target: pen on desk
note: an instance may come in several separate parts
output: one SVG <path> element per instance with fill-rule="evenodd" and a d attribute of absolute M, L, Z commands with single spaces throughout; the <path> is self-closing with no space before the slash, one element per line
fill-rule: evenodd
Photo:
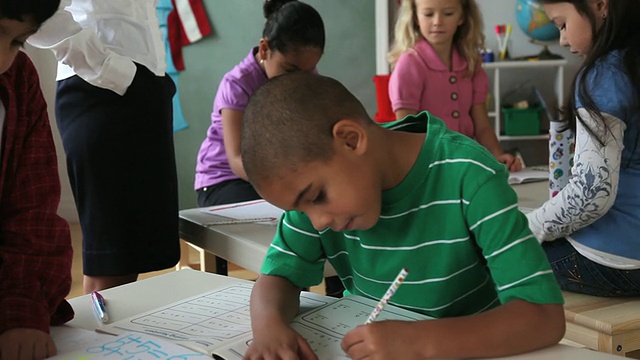
<path fill-rule="evenodd" d="M 383 296 L 370 315 L 366 321 L 365 325 L 370 323 L 374 321 L 380 313 L 385 305 L 389 302 L 391 298 L 402 283 L 406 277 L 408 273 L 407 269 L 403 268 L 392 283 L 387 291 Z"/>
<path fill-rule="evenodd" d="M 95 314 L 104 324 L 108 321 L 108 315 L 106 309 L 106 303 L 104 297 L 96 291 L 91 291 L 91 298 Z"/>

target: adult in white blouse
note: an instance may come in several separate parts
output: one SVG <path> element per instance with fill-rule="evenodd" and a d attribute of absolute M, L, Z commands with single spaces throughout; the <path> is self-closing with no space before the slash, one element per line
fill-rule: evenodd
<path fill-rule="evenodd" d="M 177 182 L 172 127 L 172 98 L 176 88 L 165 72 L 165 53 L 155 8 L 156 0 L 64 0 L 58 10 L 29 41 L 33 46 L 52 50 L 59 62 L 57 78 L 56 118 L 63 142 L 71 185 L 78 210 L 83 239 L 83 285 L 86 293 L 135 281 L 139 274 L 175 266 L 179 256 Z"/>
<path fill-rule="evenodd" d="M 561 287 L 566 290 L 600 296 L 640 296 L 640 62 L 640 3 L 636 0 L 544 0 L 545 11 L 561 31 L 560 44 L 571 48 L 572 52 L 584 56 L 584 62 L 575 79 L 572 95 L 567 102 L 564 114 L 576 129 L 576 144 L 572 176 L 568 185 L 540 208 L 527 214 L 530 228 L 543 245 Z"/>

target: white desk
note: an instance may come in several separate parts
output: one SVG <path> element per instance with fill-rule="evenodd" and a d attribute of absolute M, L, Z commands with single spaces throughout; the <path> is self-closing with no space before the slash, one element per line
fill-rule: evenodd
<path fill-rule="evenodd" d="M 111 322 L 119 320 L 188 298 L 218 287 L 226 286 L 249 281 L 236 278 L 221 276 L 209 273 L 186 269 L 180 271 L 172 272 L 101 291 L 107 302 L 107 311 Z M 87 329 L 95 329 L 99 324 L 93 311 L 90 295 L 83 295 L 68 300 L 75 311 L 75 317 L 66 325 Z"/>
<path fill-rule="evenodd" d="M 107 300 L 108 311 L 111 321 L 116 321 L 172 303 L 210 290 L 214 288 L 245 282 L 244 280 L 186 269 L 179 271 L 165 274 L 107 290 L 101 292 Z M 606 360 L 623 359 L 620 357 L 585 349 L 575 348 L 564 345 L 557 345 L 530 353 L 507 358 L 509 359 L 524 360 L 553 359 L 558 360 Z M 91 301 L 89 295 L 83 295 L 69 300 L 76 313 L 75 318 L 67 325 L 90 330 L 95 329 L 98 324 L 91 305 Z M 56 331 L 54 326 L 52 333 Z"/>
<path fill-rule="evenodd" d="M 542 181 L 536 182 L 513 185 L 512 187 L 516 192 L 518 196 L 518 202 L 519 206 L 529 208 L 536 208 L 542 205 L 545 201 L 549 199 L 549 190 L 548 181 Z"/>
<path fill-rule="evenodd" d="M 179 220 L 180 238 L 213 254 L 218 258 L 230 261 L 248 270 L 259 273 L 261 265 L 276 231 L 276 227 L 267 225 L 253 224 L 219 225 L 209 227 L 202 225 L 222 218 L 217 216 L 203 213 L 200 208 L 179 211 Z M 216 273 L 226 275 L 225 264 L 219 264 L 216 258 Z"/>
<path fill-rule="evenodd" d="M 244 268 L 260 274 L 260 268 L 267 251 L 276 231 L 276 227 L 265 225 L 253 224 L 219 225 L 208 227 L 201 225 L 214 221 L 218 218 L 214 215 L 202 213 L 199 208 L 180 211 L 180 235 L 182 239 L 203 249 L 213 254 L 218 258 L 230 261 Z M 513 187 L 518 195 L 520 206 L 532 208 L 540 206 L 548 197 L 548 181 L 514 185 Z M 225 263 L 221 264 L 216 263 L 216 273 L 226 275 Z M 325 276 L 335 275 L 335 271 L 329 266 L 325 266 Z"/>
<path fill-rule="evenodd" d="M 260 273 L 261 265 L 277 229 L 275 226 L 256 224 L 217 225 L 208 227 L 203 225 L 223 218 L 218 216 L 204 213 L 198 208 L 179 211 L 179 217 L 180 238 L 213 254 L 217 257 L 231 262 L 256 273 Z M 335 271 L 327 262 L 325 266 L 324 277 L 336 275 Z M 226 275 L 224 268 L 216 264 L 216 273 Z"/>

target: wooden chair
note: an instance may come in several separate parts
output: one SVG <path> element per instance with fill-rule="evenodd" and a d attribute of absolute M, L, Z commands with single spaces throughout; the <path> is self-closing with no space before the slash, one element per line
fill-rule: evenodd
<path fill-rule="evenodd" d="M 195 245 L 180 239 L 180 247 L 181 253 L 179 261 L 176 265 L 176 270 L 180 270 L 184 268 L 190 268 L 207 272 L 216 273 L 217 268 L 216 265 L 217 260 L 215 255 Z M 194 262 L 191 257 L 192 249 L 198 254 L 198 261 Z"/>
<path fill-rule="evenodd" d="M 634 358 L 640 349 L 640 298 L 609 298 L 592 296 L 568 292 L 563 292 L 565 313 L 567 329 L 564 338 L 573 341 L 595 350 L 602 352 L 625 356 L 634 351 Z"/>

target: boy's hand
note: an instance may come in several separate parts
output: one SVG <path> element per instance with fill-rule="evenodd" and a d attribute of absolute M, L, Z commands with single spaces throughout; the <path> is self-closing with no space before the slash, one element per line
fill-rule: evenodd
<path fill-rule="evenodd" d="M 50 335 L 42 331 L 35 329 L 21 328 L 17 328 L 6 331 L 0 335 L 0 359 L 5 360 L 41 360 L 56 355 L 57 351 L 56 347 Z"/>
<path fill-rule="evenodd" d="M 423 341 L 416 342 L 414 337 L 415 332 L 412 333 L 412 323 L 418 322 L 394 321 L 380 321 L 357 327 L 346 334 L 341 344 L 342 348 L 349 356 L 353 360 L 363 359 L 372 360 L 382 359 L 386 360 L 391 359 L 398 359 L 409 360 L 426 358 L 420 354 L 420 346 L 425 346 Z"/>
<path fill-rule="evenodd" d="M 497 157 L 497 160 L 502 163 L 506 165 L 510 172 L 516 172 L 521 170 L 522 168 L 522 164 L 519 158 L 516 157 L 511 154 L 507 153 L 503 153 L 503 154 Z"/>
<path fill-rule="evenodd" d="M 272 327 L 260 336 L 254 336 L 244 357 L 245 360 L 261 360 L 265 359 L 274 360 L 317 360 L 317 357 L 305 339 L 289 326 L 285 325 L 277 328 Z"/>

